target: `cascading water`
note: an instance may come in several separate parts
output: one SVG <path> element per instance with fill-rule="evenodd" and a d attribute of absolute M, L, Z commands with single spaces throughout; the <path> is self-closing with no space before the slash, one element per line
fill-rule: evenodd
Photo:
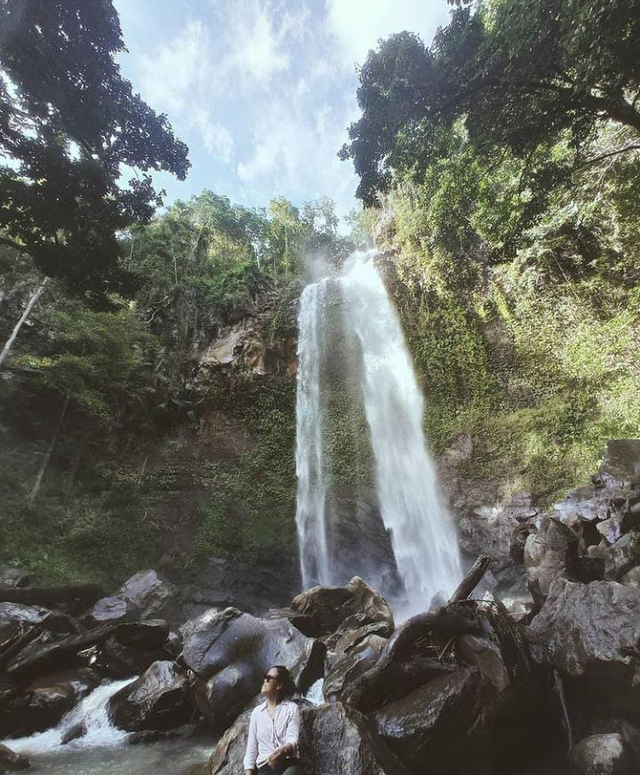
<path fill-rule="evenodd" d="M 132 678 L 101 685 L 95 689 L 63 717 L 58 726 L 41 733 L 36 733 L 28 737 L 6 741 L 13 751 L 20 753 L 46 753 L 58 750 L 66 734 L 78 725 L 83 725 L 86 730 L 82 736 L 68 744 L 69 749 L 77 748 L 112 747 L 123 743 L 128 736 L 127 732 L 116 727 L 112 724 L 108 714 L 108 700 L 119 690 L 136 678 Z"/>
<path fill-rule="evenodd" d="M 298 479 L 296 522 L 298 532 L 303 583 L 305 588 L 314 583 L 330 584 L 326 515 L 326 488 L 322 439 L 322 429 L 323 425 L 320 384 L 320 371 L 326 290 L 326 279 L 317 283 L 309 285 L 303 291 L 300 303 L 298 353 L 297 404 L 296 418 L 297 422 L 296 470 Z"/>
<path fill-rule="evenodd" d="M 356 253 L 349 259 L 342 274 L 334 279 L 343 300 L 344 324 L 359 342 L 360 362 L 356 368 L 374 457 L 377 498 L 383 523 L 390 536 L 396 564 L 406 597 L 404 614 L 424 610 L 438 593 L 449 594 L 460 580 L 461 572 L 455 531 L 438 490 L 434 464 L 426 448 L 422 428 L 423 402 L 398 318 L 374 262 L 375 251 Z M 323 347 L 331 352 L 331 358 L 341 357 L 323 340 L 328 330 L 325 323 L 327 279 L 305 287 L 300 305 L 299 366 L 297 404 L 297 446 L 296 459 L 298 478 L 297 522 L 303 583 L 336 583 L 331 574 L 329 523 L 327 515 L 327 478 L 324 467 L 321 367 Z"/>

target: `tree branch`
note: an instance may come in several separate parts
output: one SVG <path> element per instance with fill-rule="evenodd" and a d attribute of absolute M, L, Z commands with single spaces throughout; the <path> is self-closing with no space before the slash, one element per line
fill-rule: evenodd
<path fill-rule="evenodd" d="M 606 153 L 588 160 L 573 168 L 572 173 L 584 168 L 585 167 L 611 157 L 625 153 L 634 150 L 640 150 L 640 145 L 629 145 L 629 146 Z"/>

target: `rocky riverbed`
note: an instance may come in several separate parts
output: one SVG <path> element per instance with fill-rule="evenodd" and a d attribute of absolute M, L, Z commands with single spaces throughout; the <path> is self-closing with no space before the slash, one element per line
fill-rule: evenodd
<path fill-rule="evenodd" d="M 258 612 L 221 605 L 186 621 L 181 590 L 151 569 L 138 574 L 109 596 L 96 598 L 96 589 L 68 590 L 58 605 L 51 605 L 51 591 L 34 589 L 17 569 L 4 569 L 0 597 L 0 736 L 7 748 L 0 749 L 0 772 L 26 766 L 25 756 L 42 772 L 188 771 L 225 775 L 240 773 L 248 716 L 264 671 L 273 664 L 288 664 L 301 692 L 303 755 L 316 775 L 423 775 L 526 773 L 583 773 L 587 775 L 634 775 L 640 763 L 640 441 L 611 442 L 601 469 L 587 485 L 567 495 L 552 511 L 541 513 L 526 503 L 513 503 L 499 514 L 480 509 L 463 517 L 463 542 L 490 555 L 489 582 L 475 599 L 458 601 L 398 624 L 384 598 L 357 576 L 343 587 L 313 588 L 295 597 L 287 607 Z M 499 596 L 499 578 L 521 593 L 518 604 Z M 316 704 L 303 697 L 313 687 Z M 219 739 L 208 764 L 202 763 Z"/>

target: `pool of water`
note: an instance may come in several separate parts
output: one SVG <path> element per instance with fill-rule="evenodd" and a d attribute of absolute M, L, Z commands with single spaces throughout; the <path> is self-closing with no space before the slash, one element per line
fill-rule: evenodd
<path fill-rule="evenodd" d="M 215 746 L 213 735 L 210 739 L 201 737 L 170 740 L 129 746 L 125 744 L 116 747 L 76 748 L 61 747 L 57 750 L 44 753 L 31 753 L 25 746 L 22 751 L 29 757 L 32 766 L 29 772 L 50 775 L 206 775 L 208 760 Z M 10 746 L 12 741 L 5 741 Z"/>

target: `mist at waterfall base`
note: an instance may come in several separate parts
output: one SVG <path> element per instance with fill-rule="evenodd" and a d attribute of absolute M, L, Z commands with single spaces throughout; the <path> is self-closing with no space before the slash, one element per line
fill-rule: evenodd
<path fill-rule="evenodd" d="M 303 586 L 342 584 L 357 572 L 385 595 L 401 618 L 422 611 L 453 592 L 462 575 L 455 529 L 439 492 L 434 463 L 426 447 L 422 426 L 424 404 L 398 317 L 376 265 L 376 250 L 354 252 L 341 271 L 308 284 L 301 295 L 299 315 L 296 467 L 298 482 L 296 519 Z M 366 434 L 371 455 L 370 472 L 380 515 L 392 552 L 386 567 L 367 562 L 369 536 L 360 534 L 356 548 L 345 562 L 345 545 L 341 545 L 339 520 L 334 507 L 338 497 L 332 443 L 336 432 L 332 412 L 333 394 L 337 389 L 347 396 L 347 412 L 352 412 L 352 433 Z M 359 412 L 367 422 L 358 424 Z"/>

